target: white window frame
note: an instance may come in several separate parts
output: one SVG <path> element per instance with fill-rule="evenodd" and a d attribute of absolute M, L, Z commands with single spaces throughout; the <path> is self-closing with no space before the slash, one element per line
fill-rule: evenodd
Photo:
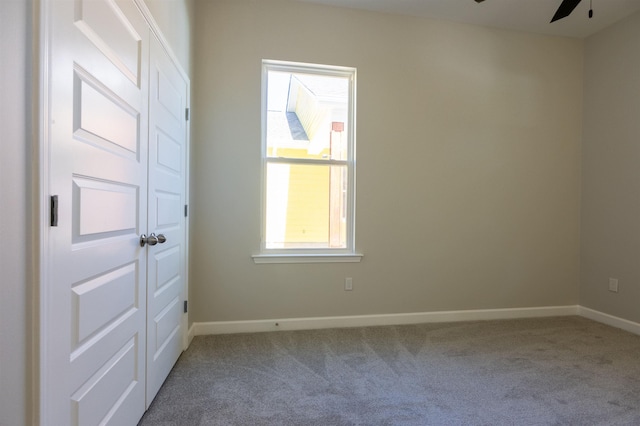
<path fill-rule="evenodd" d="M 355 151 L 355 134 L 356 68 L 270 60 L 262 60 L 261 137 L 262 141 L 261 168 L 262 189 L 261 194 L 261 245 L 259 253 L 252 256 L 255 263 L 315 263 L 338 262 L 360 262 L 362 255 L 355 251 Z M 348 123 L 347 129 L 348 147 L 347 160 L 315 160 L 290 158 L 284 159 L 267 157 L 267 115 L 268 73 L 271 71 L 312 74 L 348 78 L 349 82 Z M 346 165 L 348 170 L 347 191 L 347 212 L 346 223 L 347 231 L 345 248 L 298 248 L 276 249 L 266 247 L 266 180 L 267 164 L 272 163 L 284 163 L 291 164 L 307 164 Z"/>

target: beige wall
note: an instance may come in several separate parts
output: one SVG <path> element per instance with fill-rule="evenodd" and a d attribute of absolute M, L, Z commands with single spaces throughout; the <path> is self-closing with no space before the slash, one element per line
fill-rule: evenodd
<path fill-rule="evenodd" d="M 0 185 L 0 284 L 0 425 L 22 425 L 30 422 L 30 402 L 31 323 L 30 318 L 31 272 L 30 216 L 31 212 L 30 197 L 30 151 L 32 146 L 30 141 L 31 97 L 30 81 L 31 75 L 31 3 L 20 0 L 6 0 L 0 2 L 0 49 L 2 60 L 0 67 Z"/>
<path fill-rule="evenodd" d="M 193 166 L 191 273 L 191 321 L 213 321 L 564 305 L 577 304 L 579 279 L 580 157 L 583 52 L 581 40 L 540 36 L 464 25 L 276 0 L 195 1 L 193 127 Z M 261 62 L 262 58 L 358 67 L 356 244 L 365 256 L 360 264 L 255 265 L 250 257 L 260 246 L 260 104 Z M 354 277 L 354 292 L 343 291 L 344 277 Z"/>
<path fill-rule="evenodd" d="M 580 302 L 584 306 L 635 322 L 640 322 L 640 34 L 640 12 L 587 39 L 585 45 L 585 63 L 583 149 L 581 272 Z M 608 281 L 610 277 L 619 279 L 619 293 L 608 292 Z"/>

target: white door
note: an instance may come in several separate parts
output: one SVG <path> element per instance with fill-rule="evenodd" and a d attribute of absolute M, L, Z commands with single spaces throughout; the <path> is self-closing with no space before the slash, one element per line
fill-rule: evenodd
<path fill-rule="evenodd" d="M 145 410 L 146 279 L 147 249 L 140 246 L 139 235 L 147 231 L 147 157 L 148 63 L 149 29 L 132 0 L 66 0 L 44 2 L 50 20 L 47 38 L 50 42 L 49 105 L 45 109 L 45 130 L 49 143 L 49 163 L 44 166 L 50 194 L 58 196 L 58 224 L 50 227 L 46 237 L 47 285 L 43 288 L 41 313 L 42 319 L 41 377 L 42 385 L 41 423 L 49 425 L 135 425 Z"/>
<path fill-rule="evenodd" d="M 155 37 L 151 37 L 150 58 L 149 131 L 149 168 L 148 231 L 160 236 L 163 242 L 149 247 L 148 262 L 147 319 L 147 408 L 152 401 L 183 349 L 183 337 L 186 332 L 186 317 L 183 313 L 183 302 L 186 298 L 186 228 L 185 205 L 187 162 L 187 123 L 185 113 L 188 100 L 188 84 Z"/>

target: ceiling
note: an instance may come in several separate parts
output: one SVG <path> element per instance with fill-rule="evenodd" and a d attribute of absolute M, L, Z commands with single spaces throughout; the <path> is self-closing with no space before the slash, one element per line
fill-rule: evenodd
<path fill-rule="evenodd" d="M 562 0 L 487 0 L 482 3 L 477 3 L 473 0 L 298 0 L 307 2 L 359 9 L 446 20 L 499 28 L 531 32 L 541 34 L 583 38 L 595 33 L 619 20 L 640 10 L 640 0 L 592 0 L 593 18 L 588 18 L 590 0 L 582 0 L 570 16 L 550 24 L 551 19 Z"/>

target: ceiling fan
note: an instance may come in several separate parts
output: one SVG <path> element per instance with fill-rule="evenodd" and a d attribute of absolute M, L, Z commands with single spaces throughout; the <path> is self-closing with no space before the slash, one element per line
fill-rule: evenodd
<path fill-rule="evenodd" d="M 566 17 L 572 13 L 572 12 L 582 0 L 563 0 L 559 7 L 552 18 L 551 23 Z M 593 12 L 591 8 L 589 11 L 589 18 L 593 17 Z M 474 0 L 479 4 L 485 0 Z"/>

